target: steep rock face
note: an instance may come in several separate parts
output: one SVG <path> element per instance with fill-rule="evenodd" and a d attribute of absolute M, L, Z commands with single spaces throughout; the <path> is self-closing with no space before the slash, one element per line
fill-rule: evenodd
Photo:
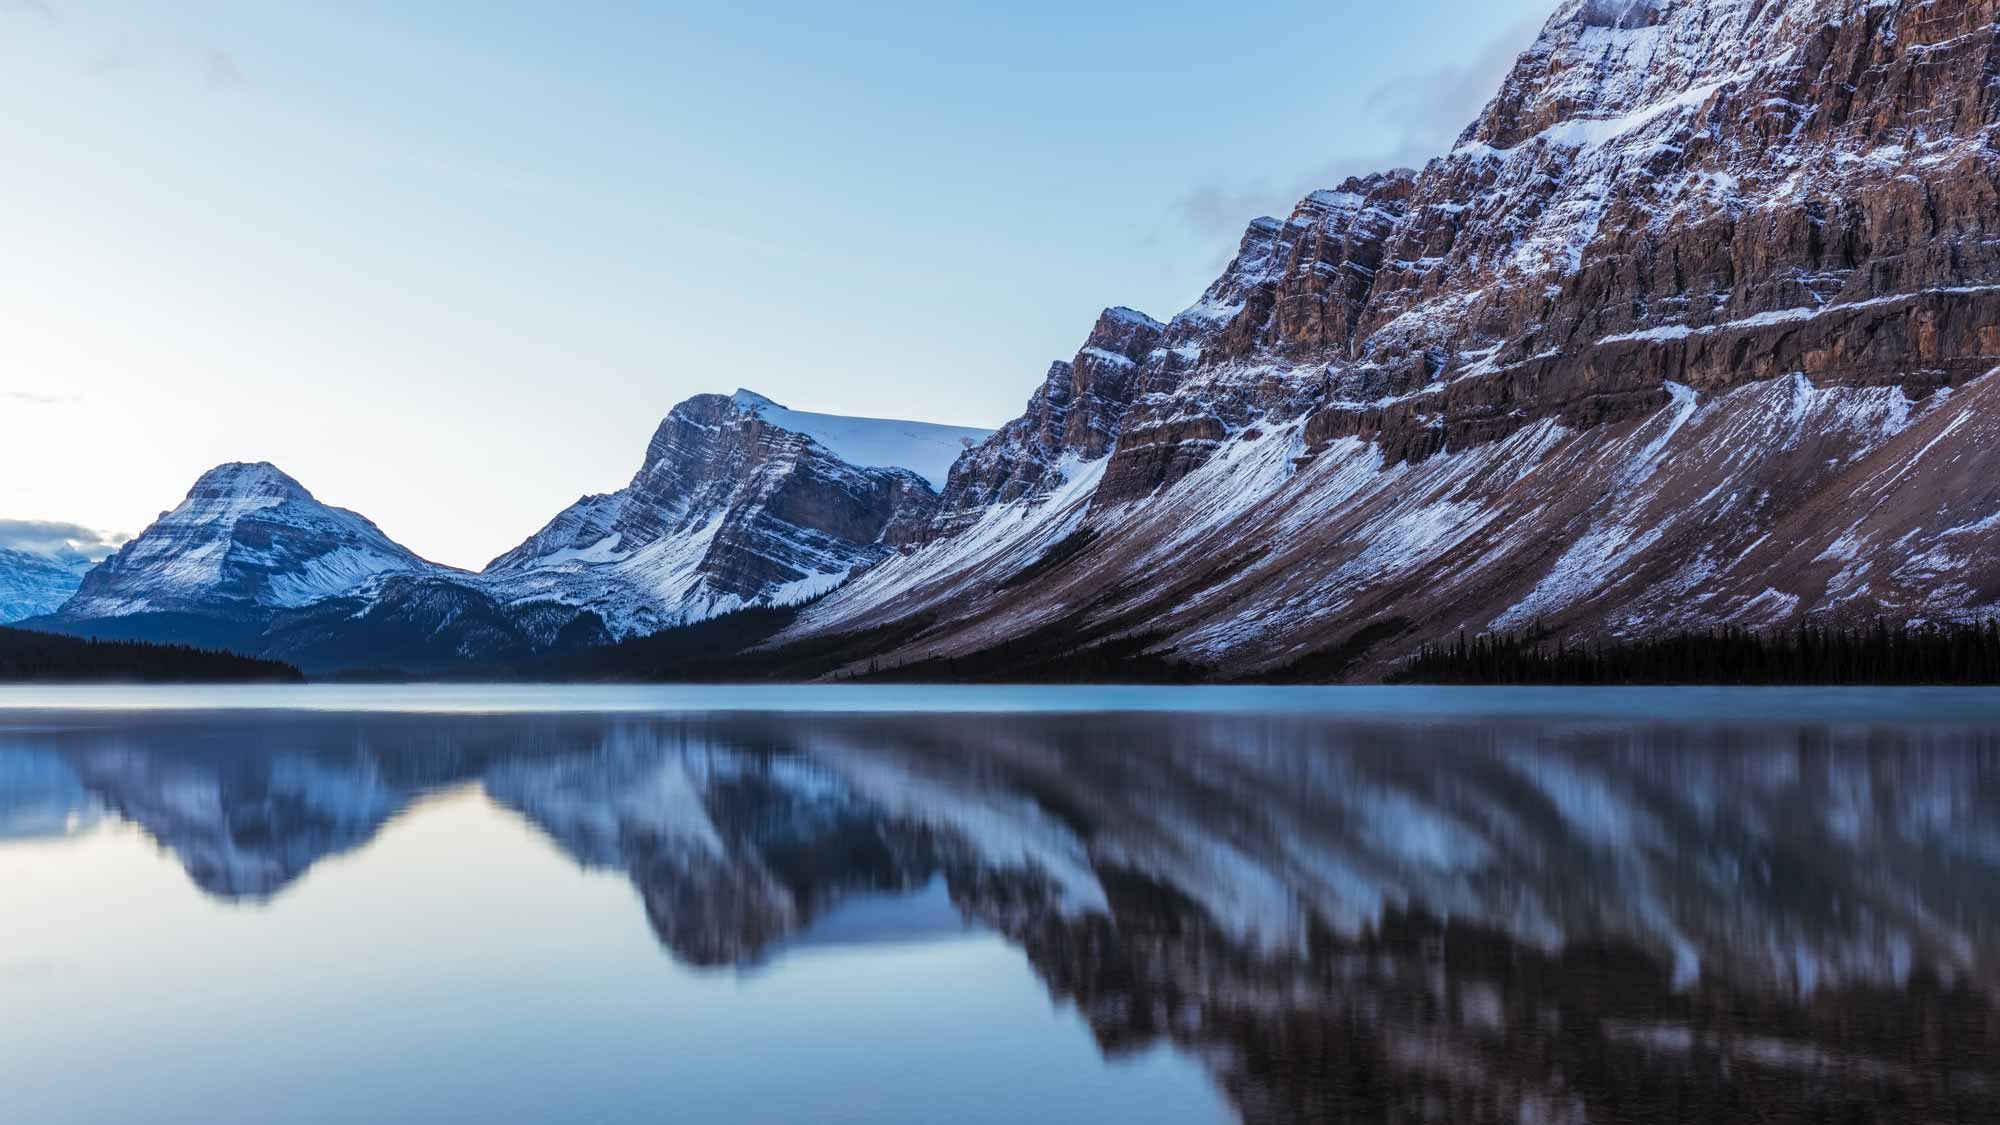
<path fill-rule="evenodd" d="M 40 553 L 0 548 L 0 625 L 53 612 L 74 595 L 85 574 L 94 563 L 82 557 L 52 557 Z"/>
<path fill-rule="evenodd" d="M 1428 348 L 1444 358 L 1437 385 L 1384 381 L 1385 408 L 1377 417 L 1327 419 L 1325 432 L 1435 430 L 1434 447 L 1483 440 L 1550 413 L 1578 426 L 1633 416 L 1661 406 L 1665 378 L 1708 392 L 1799 372 L 1818 383 L 1906 386 L 1912 395 L 1980 374 L 1990 365 L 1995 262 L 1987 231 L 1996 217 L 1987 133 L 1994 100 L 1985 78 L 1993 48 L 1990 5 L 1713 1 L 1623 8 L 1568 4 L 1452 154 L 1427 170 L 1414 210 L 1441 218 L 1412 228 L 1393 247 L 1373 300 L 1371 345 L 1377 365 Z"/>
<path fill-rule="evenodd" d="M 187 613 L 255 619 L 348 592 L 380 576 L 441 571 L 388 538 L 372 522 L 352 512 L 319 503 L 300 483 L 268 463 L 231 463 L 204 473 L 181 503 L 85 576 L 75 596 L 62 606 L 61 617 L 73 620 L 113 618 L 152 613 Z"/>
<path fill-rule="evenodd" d="M 1312 193 L 1282 223 L 1265 217 L 1251 223 L 1230 266 L 1194 306 L 1175 317 L 1168 331 L 1169 346 L 1156 357 L 1094 502 L 1098 506 L 1139 498 L 1195 469 L 1232 434 L 1269 413 L 1289 415 L 1309 407 L 1319 387 L 1292 379 L 1285 365 L 1291 358 L 1344 357 L 1353 349 L 1356 325 L 1382 261 L 1383 243 L 1403 217 L 1412 185 L 1411 173 L 1400 171 L 1347 181 L 1338 190 Z M 1280 359 L 1276 365 L 1255 362 L 1264 355 Z"/>
<path fill-rule="evenodd" d="M 1574 636 L 1639 633 L 1668 625 L 1977 617 L 2000 607 L 1988 536 L 2000 525 L 1988 370 L 2000 361 L 2000 166 L 1990 140 L 2000 117 L 1996 4 L 1981 0 L 1568 0 L 1453 150 L 1419 171 L 1361 179 L 1306 198 L 1286 221 L 1253 221 L 1231 266 L 1201 301 L 1169 322 L 1122 391 L 1118 437 L 1102 458 L 1045 439 L 1071 380 L 1059 365 L 1023 417 L 956 467 L 932 543 L 865 576 L 809 611 L 791 638 L 904 618 L 924 624 L 888 662 L 965 654 L 1053 629 L 1067 646 L 1141 636 L 1151 652 L 1241 675 L 1338 652 L 1338 675 L 1368 675 L 1431 635 L 1542 622 Z"/>
<path fill-rule="evenodd" d="M 1129 404 L 1172 357 L 1159 346 L 1167 327 L 1134 310 L 1121 307 L 1104 310 L 1074 359 L 1053 363 L 1022 416 L 995 433 L 953 465 L 941 499 L 937 532 L 954 531 L 993 505 L 1038 498 L 1066 477 L 1070 463 L 1101 458 L 1117 442 Z"/>
<path fill-rule="evenodd" d="M 583 498 L 514 550 L 492 561 L 480 580 L 508 605 L 550 600 L 595 611 L 620 636 L 699 619 L 745 605 L 789 602 L 823 592 L 923 534 L 938 503 L 930 482 L 911 468 L 854 464 L 840 455 L 908 461 L 937 471 L 984 430 L 795 413 L 749 391 L 730 396 L 701 394 L 675 407 L 656 431 L 640 469 L 625 490 Z"/>

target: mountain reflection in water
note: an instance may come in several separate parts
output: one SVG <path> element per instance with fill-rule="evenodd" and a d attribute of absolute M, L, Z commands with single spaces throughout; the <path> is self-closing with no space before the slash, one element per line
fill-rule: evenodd
<path fill-rule="evenodd" d="M 180 713 L 0 719 L 0 843 L 77 832 L 108 816 L 142 827 L 210 897 L 251 902 L 276 899 L 320 860 L 362 849 L 395 817 L 423 817 L 426 795 L 474 787 L 584 867 L 623 873 L 666 953 L 684 965 L 750 967 L 814 942 L 888 942 L 971 927 L 1004 934 L 1055 996 L 1081 1013 L 1107 1056 L 1168 1043 L 1198 1061 L 1246 1120 L 1637 1121 L 2000 1120 L 2000 728 L 1689 725 L 1523 719 L 1483 723 L 1189 715 L 318 716 Z"/>

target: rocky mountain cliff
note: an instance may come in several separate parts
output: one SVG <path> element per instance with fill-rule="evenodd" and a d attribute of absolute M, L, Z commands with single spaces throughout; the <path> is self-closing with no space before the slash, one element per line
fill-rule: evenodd
<path fill-rule="evenodd" d="M 1355 179 L 1248 226 L 1235 259 L 1198 302 L 1164 324 L 1120 308 L 1103 315 L 1074 361 L 1056 364 L 1024 414 L 955 466 L 923 546 L 872 570 L 811 609 L 780 643 L 871 630 L 892 648 L 849 657 L 904 666 L 1011 645 L 1054 652 L 1114 642 L 1235 676 L 1297 668 L 1360 677 L 1444 633 L 1543 625 L 1566 637 L 1629 635 L 1682 626 L 1954 620 L 1989 616 L 2000 602 L 2000 464 L 1994 451 L 2000 355 L 2000 185 L 1992 139 L 2000 117 L 2000 38 L 1990 0 L 1567 0 L 1452 151 L 1421 169 Z"/>
<path fill-rule="evenodd" d="M 732 396 L 700 395 L 680 404 L 662 421 L 631 484 L 616 493 L 583 497 L 518 547 L 493 561 L 482 575 L 486 586 L 510 605 L 549 599 L 599 612 L 615 636 L 643 633 L 755 604 L 783 604 L 817 596 L 920 536 L 935 516 L 938 498 L 933 485 L 966 447 L 986 438 L 989 431 L 897 421 L 846 418 L 793 411 L 741 389 Z"/>

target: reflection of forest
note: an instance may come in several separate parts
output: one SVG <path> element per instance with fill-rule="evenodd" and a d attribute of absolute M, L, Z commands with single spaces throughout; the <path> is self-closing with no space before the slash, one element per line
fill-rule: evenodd
<path fill-rule="evenodd" d="M 144 826 L 211 895 L 276 895 L 321 857 L 358 848 L 425 792 L 474 783 L 581 863 L 626 872 L 665 948 L 692 965 L 741 965 L 778 956 L 843 904 L 943 885 L 959 913 L 1017 942 L 1055 995 L 1078 1007 L 1109 1054 L 1168 1039 L 1201 1059 L 1251 1120 L 1638 1121 L 2000 1120 L 2000 1029 L 1994 973 L 2000 894 L 2000 759 L 1989 731 L 1342 723 L 1321 719 L 1175 716 L 533 718 L 186 716 L 127 730 L 112 716 L 0 737 L 0 824 L 51 826 L 107 811 Z"/>

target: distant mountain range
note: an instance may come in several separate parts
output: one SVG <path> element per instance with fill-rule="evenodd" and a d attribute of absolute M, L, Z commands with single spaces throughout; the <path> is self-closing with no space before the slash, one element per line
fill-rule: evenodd
<path fill-rule="evenodd" d="M 1022 415 L 994 433 L 800 414 L 750 394 L 696 396 L 669 413 L 627 489 L 583 499 L 477 576 L 422 563 L 356 516 L 324 508 L 269 466 L 226 466 L 99 570 L 42 626 L 84 633 L 224 641 L 314 667 L 508 660 L 631 637 L 745 607 L 815 599 L 757 651 L 791 653 L 788 675 L 944 674 L 971 661 L 1020 668 L 1062 660 L 1100 675 L 1178 667 L 1195 676 L 1373 678 L 1448 633 L 1531 630 L 1574 641 L 1703 628 L 1975 621 L 2000 614 L 2000 231 L 1999 63 L 1991 6 L 1971 0 L 1567 0 L 1450 152 L 1423 167 L 1356 178 L 1248 226 L 1232 263 L 1195 304 L 1165 322 L 1122 307 L 1104 311 L 1072 360 L 1054 363 Z"/>
<path fill-rule="evenodd" d="M 0 624 L 54 612 L 73 596 L 95 561 L 79 555 L 0 548 Z"/>
<path fill-rule="evenodd" d="M 317 673 L 353 668 L 439 669 L 470 663 L 501 664 L 656 631 L 751 605 L 788 604 L 823 593 L 921 536 L 938 506 L 937 487 L 959 455 L 988 436 L 984 429 L 795 412 L 750 391 L 700 396 L 677 405 L 660 425 L 631 484 L 616 493 L 584 497 L 478 574 L 426 562 L 356 513 L 322 504 L 301 484 L 270 463 L 223 464 L 200 477 L 182 502 L 73 584 L 74 596 L 44 601 L 28 627 L 105 639 L 190 642 L 287 660 Z"/>

